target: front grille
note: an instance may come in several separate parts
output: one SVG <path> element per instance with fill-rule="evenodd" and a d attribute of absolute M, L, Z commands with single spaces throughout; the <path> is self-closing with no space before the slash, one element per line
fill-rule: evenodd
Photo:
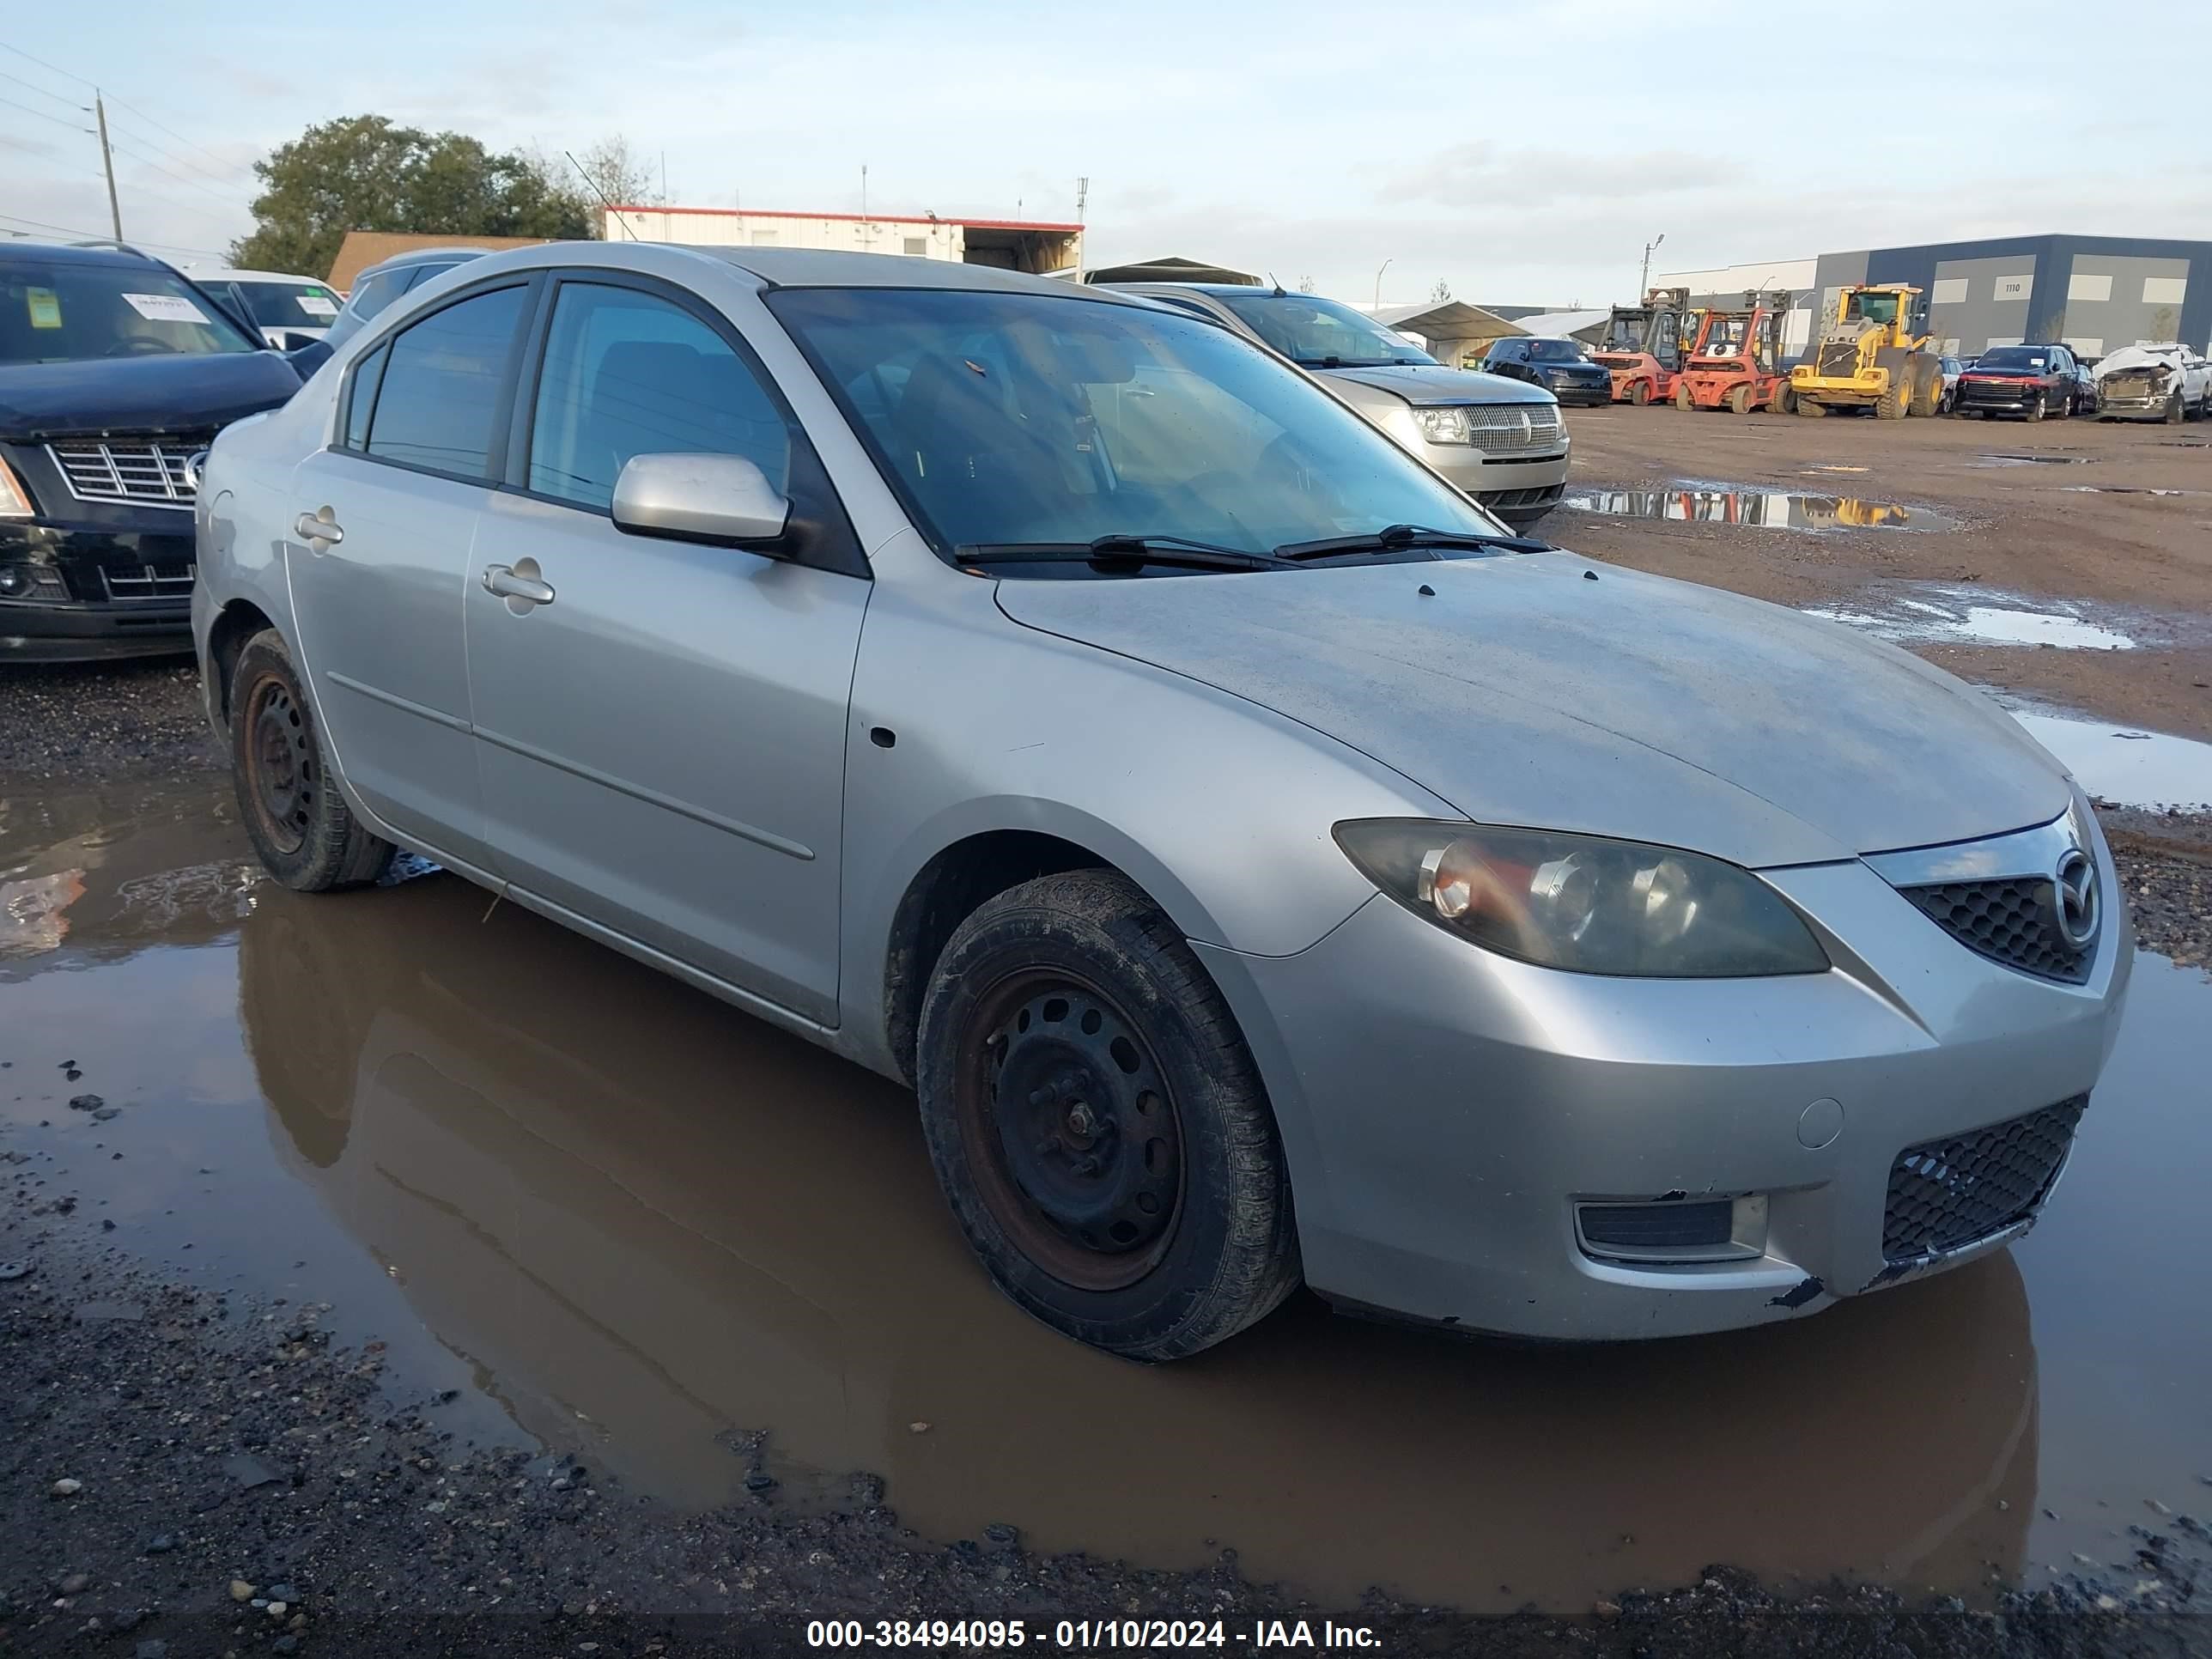
<path fill-rule="evenodd" d="M 1564 482 L 1547 485 L 1479 492 L 1476 498 L 1485 507 L 1515 509 L 1556 503 L 1564 494 Z"/>
<path fill-rule="evenodd" d="M 1995 1235 L 2032 1216 L 2046 1198 L 2068 1152 L 2088 1097 L 2084 1094 L 2014 1120 L 1911 1146 L 1899 1155 L 1890 1173 L 1884 1222 L 1883 1255 L 1890 1264 L 1907 1264 L 1956 1250 Z"/>
<path fill-rule="evenodd" d="M 207 439 L 168 438 L 59 441 L 47 445 L 48 452 L 74 496 L 84 501 L 121 502 L 188 511 L 193 507 L 194 494 L 185 475 L 188 457 L 206 446 Z"/>
<path fill-rule="evenodd" d="M 2153 376 L 2147 371 L 2119 371 L 2106 376 L 2098 384 L 2100 395 L 2108 398 L 2148 398 L 2154 395 Z"/>
<path fill-rule="evenodd" d="M 2087 980 L 2094 950 L 2075 951 L 2060 932 L 2055 908 L 2056 884 L 2049 877 L 2026 877 L 1902 887 L 1899 891 L 1960 942 L 1991 960 L 2036 976 L 2077 984 Z"/>
<path fill-rule="evenodd" d="M 1858 372 L 1859 349 L 1856 340 L 1835 342 L 1823 342 L 1817 353 L 1817 374 L 1821 378 L 1854 378 Z"/>
<path fill-rule="evenodd" d="M 1563 430 L 1556 404 L 1533 404 L 1469 406 L 1466 410 L 1474 446 L 1486 454 L 1505 454 L 1552 451 L 1559 447 Z"/>
<path fill-rule="evenodd" d="M 160 565 L 149 564 L 133 568 L 103 567 L 100 574 L 107 599 L 113 600 L 140 600 L 189 598 L 195 578 L 196 567 L 190 563 L 173 563 Z"/>

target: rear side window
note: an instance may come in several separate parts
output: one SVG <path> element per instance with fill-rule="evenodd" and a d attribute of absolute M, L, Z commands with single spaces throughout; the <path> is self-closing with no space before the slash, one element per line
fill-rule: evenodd
<path fill-rule="evenodd" d="M 528 290 L 520 285 L 484 293 L 448 306 L 401 331 L 384 349 L 386 358 L 365 447 L 373 456 L 466 477 L 489 479 L 495 422 L 502 382 Z"/>
<path fill-rule="evenodd" d="M 388 355 L 389 347 L 380 347 L 354 369 L 349 393 L 345 447 L 357 451 L 366 449 L 372 411 Z"/>
<path fill-rule="evenodd" d="M 447 263 L 428 263 L 417 265 L 403 273 L 403 289 L 409 291 L 427 283 L 435 276 L 453 269 L 462 262 L 458 260 Z"/>
<path fill-rule="evenodd" d="M 702 453 L 741 456 L 754 462 L 779 492 L 788 489 L 792 441 L 781 412 L 748 366 L 722 337 L 690 313 L 665 300 L 633 289 L 593 283 L 566 283 L 560 289 L 547 339 L 532 425 L 527 485 L 532 491 L 596 508 L 610 507 L 616 478 L 626 461 L 641 453 Z"/>
<path fill-rule="evenodd" d="M 358 319 L 364 322 L 374 318 L 402 294 L 410 272 L 404 268 L 375 274 L 362 281 L 353 291 L 348 307 Z"/>

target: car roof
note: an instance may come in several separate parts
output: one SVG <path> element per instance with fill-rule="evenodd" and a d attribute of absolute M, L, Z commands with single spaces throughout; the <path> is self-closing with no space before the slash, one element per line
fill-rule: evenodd
<path fill-rule="evenodd" d="M 239 268 L 222 268 L 209 270 L 188 270 L 184 273 L 197 281 L 240 280 L 289 283 L 327 288 L 328 284 L 323 278 L 294 273 Z"/>
<path fill-rule="evenodd" d="M 362 280 L 375 273 L 428 263 L 451 263 L 489 256 L 494 250 L 458 245 L 405 250 L 362 269 L 354 278 L 354 286 L 358 287 Z"/>
<path fill-rule="evenodd" d="M 130 246 L 108 244 L 53 244 L 10 240 L 0 245 L 0 259 L 13 255 L 37 258 L 45 263 L 64 263 L 171 270 L 166 262 Z"/>
<path fill-rule="evenodd" d="M 1097 283 L 1091 286 L 1109 289 L 1190 292 L 1212 296 L 1260 295 L 1313 299 L 1322 296 L 1301 294 L 1294 296 L 1285 290 L 1262 284 L 1158 281 L 1148 281 Z"/>

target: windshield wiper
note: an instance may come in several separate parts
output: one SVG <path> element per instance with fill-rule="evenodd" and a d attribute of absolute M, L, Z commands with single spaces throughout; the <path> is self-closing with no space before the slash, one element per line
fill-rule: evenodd
<path fill-rule="evenodd" d="M 1344 554 L 1393 552 L 1412 549 L 1454 548 L 1483 548 L 1519 552 L 1556 551 L 1553 544 L 1536 538 L 1504 534 L 1446 531 L 1399 523 L 1370 533 L 1282 544 L 1273 550 L 1277 557 L 1294 563 Z"/>
<path fill-rule="evenodd" d="M 1251 570 L 1294 567 L 1294 562 L 1269 553 L 1250 551 L 1170 535 L 1109 534 L 1087 542 L 1040 542 L 969 544 L 955 549 L 954 560 L 962 564 L 1009 562 L 1079 562 L 1105 566 L 1171 566 L 1204 569 Z"/>

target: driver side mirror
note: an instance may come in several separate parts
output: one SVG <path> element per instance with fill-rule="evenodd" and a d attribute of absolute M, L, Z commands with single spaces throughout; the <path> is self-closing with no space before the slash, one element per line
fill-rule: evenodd
<path fill-rule="evenodd" d="M 783 537 L 790 520 L 791 504 L 753 461 L 739 456 L 710 453 L 664 453 L 636 455 L 623 465 L 615 483 L 611 508 L 614 526 L 629 533 L 714 544 L 739 546 L 775 557 L 775 550 L 761 545 Z"/>

